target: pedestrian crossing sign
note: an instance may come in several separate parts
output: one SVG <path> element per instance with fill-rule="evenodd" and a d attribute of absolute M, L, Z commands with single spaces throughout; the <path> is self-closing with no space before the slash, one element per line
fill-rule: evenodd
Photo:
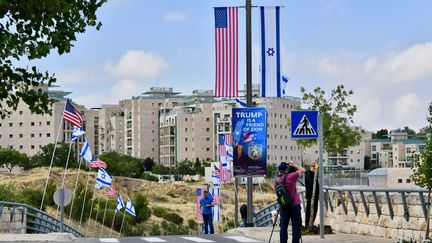
<path fill-rule="evenodd" d="M 318 130 L 317 126 L 318 122 L 318 111 L 310 110 L 306 110 L 308 111 L 291 111 L 291 137 L 294 139 L 305 139 L 318 138 Z"/>

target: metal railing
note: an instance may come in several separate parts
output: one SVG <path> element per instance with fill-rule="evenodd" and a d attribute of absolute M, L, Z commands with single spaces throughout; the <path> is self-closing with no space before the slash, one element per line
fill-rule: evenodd
<path fill-rule="evenodd" d="M 371 209 L 370 207 L 374 207 L 379 218 L 382 214 L 382 203 L 384 200 L 388 210 L 388 214 L 392 220 L 395 216 L 394 209 L 395 200 L 392 200 L 395 194 L 400 197 L 403 210 L 403 216 L 406 221 L 409 221 L 410 216 L 408 207 L 407 196 L 412 195 L 418 196 L 418 203 L 421 207 L 424 218 L 427 219 L 427 203 L 424 194 L 429 192 L 425 189 L 407 189 L 385 188 L 377 188 L 360 186 L 352 187 L 334 187 L 324 186 L 324 201 L 326 209 L 333 212 L 334 208 L 340 205 L 342 206 L 344 214 L 348 214 L 348 205 L 349 203 L 356 216 L 359 212 L 358 208 L 361 203 L 367 216 L 369 216 Z M 261 210 L 254 216 L 254 226 L 259 227 L 271 226 L 273 225 L 271 212 L 279 207 L 275 201 Z M 300 195 L 302 199 L 302 205 L 305 209 L 304 191 L 300 191 Z M 331 198 L 330 195 L 331 191 L 338 194 Z M 332 198 L 335 199 L 338 205 L 333 205 Z M 355 200 L 355 196 L 359 196 L 360 200 Z M 347 200 L 344 200 L 344 195 L 348 196 Z"/>
<path fill-rule="evenodd" d="M 17 207 L 22 209 L 21 222 L 23 223 L 25 217 L 26 223 L 26 233 L 44 233 L 61 232 L 61 224 L 59 220 L 55 218 L 40 210 L 25 204 L 20 203 L 8 202 L 0 201 L 0 216 L 6 207 L 10 209 L 10 221 L 11 223 Z M 85 237 L 80 232 L 65 224 L 63 224 L 63 230 L 64 232 L 73 234 L 76 237 Z"/>
<path fill-rule="evenodd" d="M 349 198 L 349 201 L 356 216 L 358 212 L 358 206 L 354 198 L 354 194 L 358 194 L 360 196 L 363 207 L 367 216 L 369 216 L 370 212 L 370 208 L 367 203 L 373 203 L 375 206 L 376 212 L 379 218 L 382 214 L 381 210 L 379 195 L 385 195 L 385 201 L 387 205 L 390 218 L 393 219 L 394 217 L 394 213 L 393 206 L 394 202 L 391 198 L 390 193 L 395 194 L 400 194 L 404 215 L 405 220 L 408 221 L 410 216 L 409 213 L 407 199 L 407 195 L 418 194 L 419 204 L 421 206 L 424 218 L 427 219 L 427 204 L 425 201 L 425 196 L 424 194 L 428 192 L 426 189 L 406 189 L 384 188 L 358 187 L 359 188 L 351 187 L 330 187 L 324 186 L 324 200 L 326 209 L 333 212 L 334 208 L 332 201 L 330 197 L 330 192 L 332 191 L 337 193 L 339 198 L 338 202 L 342 207 L 345 214 L 348 214 L 348 209 L 342 194 L 347 194 Z M 368 194 L 372 196 L 372 200 L 369 200 Z"/>

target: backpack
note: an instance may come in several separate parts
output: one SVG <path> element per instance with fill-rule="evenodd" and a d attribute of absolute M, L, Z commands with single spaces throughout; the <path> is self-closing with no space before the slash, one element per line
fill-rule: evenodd
<path fill-rule="evenodd" d="M 277 197 L 277 202 L 278 202 L 280 206 L 285 208 L 293 205 L 294 197 L 288 193 L 287 189 L 285 187 L 285 183 L 287 175 L 287 173 L 283 178 L 283 179 L 280 183 L 276 182 L 275 185 L 275 189 Z"/>

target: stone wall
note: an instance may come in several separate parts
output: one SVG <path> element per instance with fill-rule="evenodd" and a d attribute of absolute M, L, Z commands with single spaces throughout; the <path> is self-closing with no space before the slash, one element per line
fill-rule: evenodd
<path fill-rule="evenodd" d="M 0 233 L 4 233 L 25 234 L 26 232 L 26 209 L 21 207 L 11 208 L 5 207 L 1 207 L 0 210 Z"/>
<path fill-rule="evenodd" d="M 337 192 L 330 192 L 330 196 L 333 207 L 333 212 L 330 211 L 330 208 L 325 210 L 325 225 L 331 225 L 334 230 L 338 232 L 353 234 L 368 235 L 396 239 L 405 239 L 414 238 L 421 241 L 424 237 L 426 228 L 426 223 L 420 202 L 418 193 L 406 193 L 407 206 L 409 214 L 409 222 L 404 217 L 404 211 L 401 194 L 399 193 L 390 193 L 391 203 L 392 204 L 394 217 L 390 217 L 389 209 L 385 193 L 377 193 L 381 214 L 379 218 L 372 193 L 365 193 L 365 197 L 369 211 L 369 215 L 367 215 L 359 193 L 355 192 L 353 194 L 355 203 L 357 207 L 357 216 L 355 213 L 348 193 L 343 193 L 343 200 L 347 208 L 347 214 L 345 214 L 340 198 Z M 315 221 L 315 225 L 319 224 L 319 214 Z"/>

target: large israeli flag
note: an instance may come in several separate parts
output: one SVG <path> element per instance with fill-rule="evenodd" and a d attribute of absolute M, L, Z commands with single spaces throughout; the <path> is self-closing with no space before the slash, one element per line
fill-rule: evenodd
<path fill-rule="evenodd" d="M 281 88 L 281 69 L 280 38 L 280 7 L 276 6 L 277 7 L 260 7 L 261 13 L 261 97 L 281 97 L 282 93 Z"/>

